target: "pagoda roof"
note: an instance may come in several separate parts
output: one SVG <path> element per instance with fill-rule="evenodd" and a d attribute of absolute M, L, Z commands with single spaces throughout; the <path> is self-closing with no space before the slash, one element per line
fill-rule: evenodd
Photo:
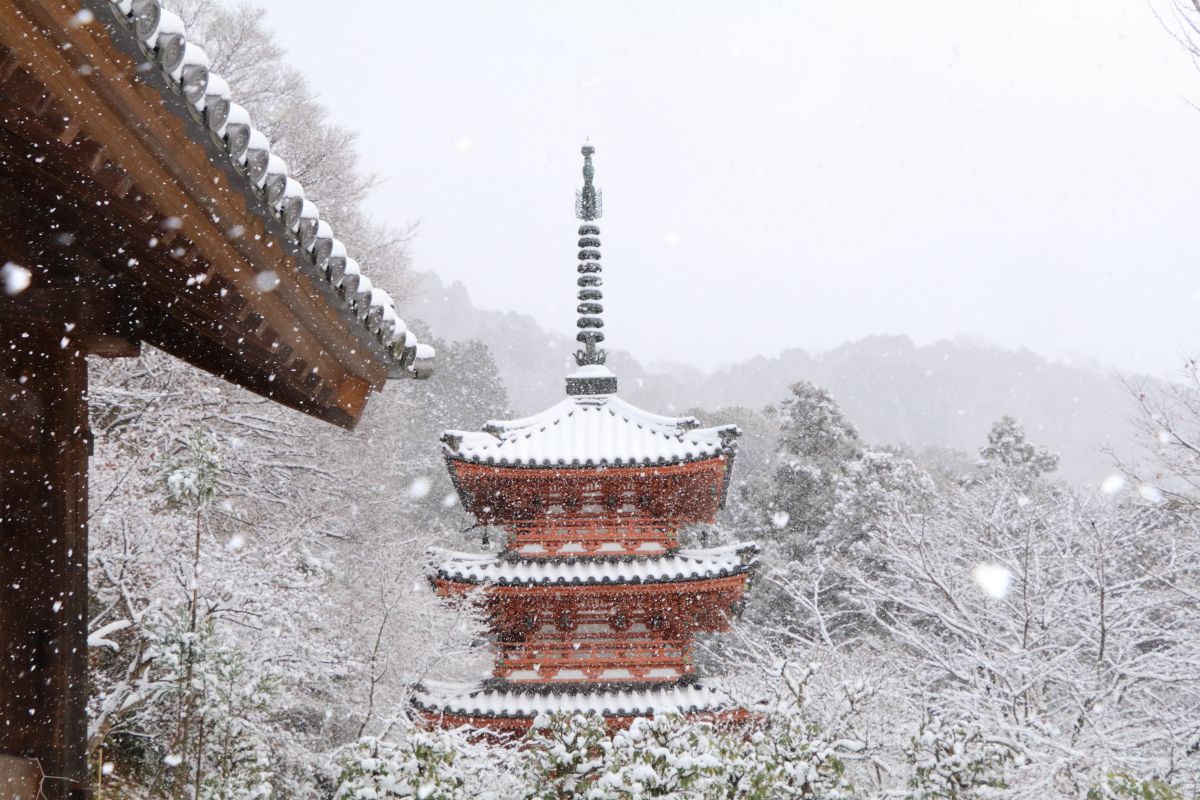
<path fill-rule="evenodd" d="M 718 712 L 730 708 L 733 703 L 726 693 L 715 688 L 696 684 L 682 684 L 624 690 L 585 688 L 572 691 L 562 686 L 547 686 L 529 690 L 517 690 L 474 683 L 459 683 L 427 681 L 419 685 L 414 697 L 415 705 L 427 712 L 480 717 L 535 717 L 541 714 L 572 713 L 596 713 L 606 716 L 645 716 L 654 714 Z"/>
<path fill-rule="evenodd" d="M 735 438 L 741 433 L 736 425 L 701 428 L 694 417 L 667 417 L 643 411 L 614 394 L 571 395 L 540 413 L 520 419 L 489 421 L 482 431 L 471 432 L 451 430 L 443 434 L 444 451 L 449 458 L 473 463 L 530 467 L 610 467 L 675 464 L 733 455 Z"/>
<path fill-rule="evenodd" d="M 663 583 L 717 579 L 747 573 L 757 566 L 758 546 L 752 542 L 705 549 L 686 549 L 664 556 L 608 559 L 604 558 L 525 559 L 504 558 L 491 555 L 441 550 L 432 551 L 441 558 L 437 568 L 437 578 L 458 582 L 507 586 L 590 585 L 607 585 Z"/>

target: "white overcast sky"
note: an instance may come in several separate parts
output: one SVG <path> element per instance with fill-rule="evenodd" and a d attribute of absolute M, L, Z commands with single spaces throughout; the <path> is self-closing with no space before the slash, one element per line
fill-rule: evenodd
<path fill-rule="evenodd" d="M 796 346 L 816 351 L 874 333 L 904 333 L 921 343 L 964 334 L 1057 357 L 1088 356 L 1119 367 L 1157 373 L 1174 369 L 1186 352 L 1200 352 L 1200 109 L 1200 73 L 1141 0 L 1050 2 L 526 3 L 266 0 L 270 24 L 341 123 L 358 131 L 365 165 L 386 179 L 370 205 L 381 218 L 420 222 L 414 264 L 466 285 L 478 306 L 529 313 L 550 329 L 574 332 L 575 227 L 572 191 L 581 183 L 579 146 L 588 136 L 596 147 L 597 184 L 604 190 L 603 246 L 609 343 L 646 360 L 670 359 L 707 367 Z"/>

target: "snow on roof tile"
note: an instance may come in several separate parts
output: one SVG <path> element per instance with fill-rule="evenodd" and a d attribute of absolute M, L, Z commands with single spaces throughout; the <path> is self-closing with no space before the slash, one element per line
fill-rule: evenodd
<path fill-rule="evenodd" d="M 715 688 L 694 684 L 625 690 L 560 691 L 557 687 L 533 691 L 516 691 L 473 684 L 425 681 L 414 695 L 414 704 L 428 712 L 493 717 L 534 717 L 540 714 L 569 713 L 596 713 L 608 716 L 641 716 L 654 714 L 715 712 L 730 707 L 731 701 L 725 693 Z"/>
<path fill-rule="evenodd" d="M 653 583 L 715 579 L 745 573 L 756 567 L 759 547 L 751 542 L 714 548 L 683 550 L 665 556 L 628 559 L 581 558 L 540 560 L 499 558 L 495 556 L 435 549 L 430 552 L 441 561 L 437 567 L 437 577 L 460 582 L 502 585 L 593 585 Z"/>
<path fill-rule="evenodd" d="M 732 454 L 733 441 L 740 432 L 735 425 L 701 428 L 693 417 L 672 418 L 650 413 L 633 406 L 616 395 L 582 395 L 568 397 L 542 412 L 525 418 L 505 421 L 489 421 L 482 431 L 446 431 L 443 437 L 446 453 L 453 458 L 478 463 L 523 466 L 627 466 L 680 463 Z"/>
<path fill-rule="evenodd" d="M 266 175 L 279 175 L 284 183 L 276 195 L 303 198 L 303 188 L 287 175 L 286 163 L 270 151 L 270 145 L 265 136 L 251 126 L 250 118 L 243 107 L 231 102 L 231 93 L 227 82 L 209 71 L 209 61 L 201 48 L 187 41 L 184 23 L 179 16 L 162 8 L 161 0 L 134 3 L 129 0 L 110 0 L 116 18 L 134 31 L 146 55 L 167 68 L 172 82 L 189 102 L 196 118 L 202 121 L 224 146 L 234 164 L 246 177 L 245 191 L 266 199 L 271 196 L 271 183 Z M 426 377 L 432 372 L 433 348 L 419 344 L 403 323 L 380 325 L 386 314 L 371 311 L 395 308 L 384 292 L 382 297 L 346 298 L 358 320 L 382 345 L 388 357 L 400 371 L 418 378 Z M 305 242 L 303 236 L 294 235 L 304 255 L 326 281 L 339 288 L 342 272 L 326 267 L 332 230 L 326 221 L 316 218 L 314 241 Z M 264 167 L 256 181 L 246 157 L 251 150 L 266 153 L 261 161 Z M 286 211 L 276 199 L 270 206 L 286 223 Z M 317 215 L 316 206 L 304 199 L 302 212 Z M 335 257 L 348 262 L 342 249 Z M 396 329 L 405 332 L 397 337 Z"/>

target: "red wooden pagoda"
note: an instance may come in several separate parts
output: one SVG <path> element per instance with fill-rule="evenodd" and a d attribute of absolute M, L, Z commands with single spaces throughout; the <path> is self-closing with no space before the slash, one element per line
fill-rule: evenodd
<path fill-rule="evenodd" d="M 601 215 L 601 196 L 593 185 L 592 146 L 583 147 L 585 184 L 576 197 L 579 237 L 578 371 L 567 377 L 567 397 L 543 412 L 523 419 L 488 422 L 481 432 L 449 431 L 442 436 L 448 466 L 464 507 L 482 524 L 503 529 L 507 538 L 500 556 L 442 551 L 433 582 L 440 595 L 459 596 L 483 586 L 497 655 L 493 677 L 477 684 L 424 683 L 414 701 L 429 719 L 449 727 L 465 724 L 497 732 L 522 732 L 540 713 L 591 712 L 603 714 L 612 726 L 626 725 L 635 717 L 675 711 L 706 716 L 740 714 L 721 692 L 698 682 L 691 653 L 695 634 L 725 630 L 740 604 L 758 550 L 754 544 L 704 549 L 679 549 L 677 533 L 686 524 L 712 522 L 724 501 L 739 432 L 735 425 L 701 428 L 696 419 L 659 416 L 638 409 L 617 396 L 617 379 L 604 365 L 599 228 L 593 223 Z"/>

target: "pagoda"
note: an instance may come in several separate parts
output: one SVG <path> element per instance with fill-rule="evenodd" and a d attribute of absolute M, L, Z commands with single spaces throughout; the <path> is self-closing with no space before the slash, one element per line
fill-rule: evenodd
<path fill-rule="evenodd" d="M 589 712 L 602 714 L 613 728 L 628 725 L 635 717 L 674 712 L 713 719 L 743 714 L 722 692 L 697 680 L 692 643 L 697 634 L 727 630 L 742 601 L 758 550 L 754 544 L 681 550 L 678 532 L 689 524 L 712 523 L 726 496 L 739 433 L 737 426 L 702 427 L 695 418 L 659 416 L 639 409 L 619 397 L 617 377 L 605 366 L 599 227 L 603 198 L 593 183 L 592 145 L 584 145 L 583 188 L 576 193 L 576 215 L 579 219 L 577 370 L 566 377 L 566 397 L 543 412 L 522 419 L 486 422 L 481 432 L 447 431 L 442 437 L 445 459 L 463 506 L 481 524 L 505 532 L 500 555 L 438 551 L 432 582 L 439 595 L 456 598 L 481 589 L 497 654 L 493 677 L 473 684 L 424 682 L 413 700 L 429 721 L 449 727 L 466 725 L 498 733 L 521 733 L 542 713 Z"/>

